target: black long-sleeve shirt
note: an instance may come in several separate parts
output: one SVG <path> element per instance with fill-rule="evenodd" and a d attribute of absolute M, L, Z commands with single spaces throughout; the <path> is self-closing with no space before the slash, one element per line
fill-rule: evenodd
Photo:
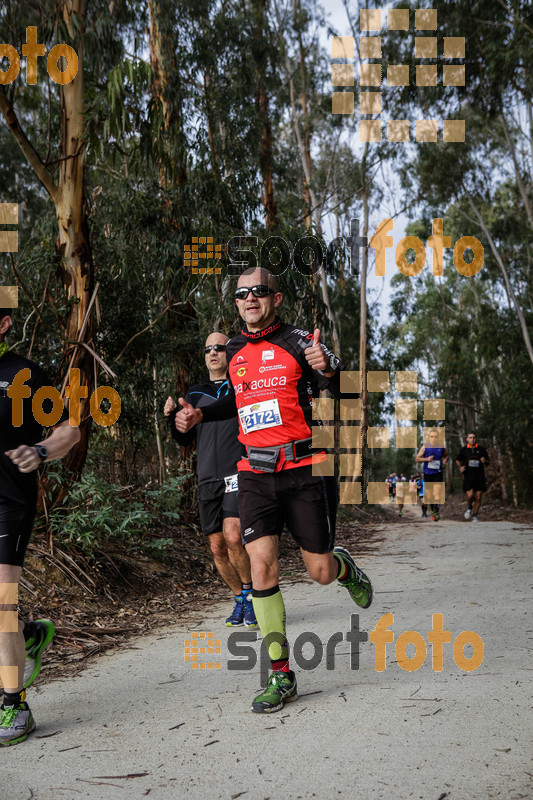
<path fill-rule="evenodd" d="M 222 398 L 227 397 L 234 410 L 231 416 L 220 421 L 204 421 L 186 433 L 180 433 L 175 426 L 175 417 L 179 407 L 168 416 L 172 438 L 183 446 L 191 445 L 196 439 L 198 485 L 220 480 L 237 472 L 237 462 L 245 451 L 238 439 L 238 423 L 232 394 L 227 379 L 211 381 L 207 375 L 202 382 L 191 387 L 185 399 L 192 405 L 204 410 Z"/>

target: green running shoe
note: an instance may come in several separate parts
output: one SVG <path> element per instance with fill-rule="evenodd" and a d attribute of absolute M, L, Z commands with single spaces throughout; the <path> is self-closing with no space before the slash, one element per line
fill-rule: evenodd
<path fill-rule="evenodd" d="M 269 677 L 266 689 L 254 699 L 252 705 L 252 711 L 259 713 L 271 713 L 279 710 L 283 707 L 285 703 L 292 702 L 298 698 L 296 677 L 293 671 L 286 672 L 282 671 L 275 671 Z"/>
<path fill-rule="evenodd" d="M 28 736 L 36 727 L 32 714 L 27 704 L 24 701 L 20 706 L 16 708 L 12 706 L 1 707 L 0 725 L 0 746 L 9 746 L 26 740 Z"/>
<path fill-rule="evenodd" d="M 26 651 L 26 658 L 24 671 L 23 688 L 26 689 L 36 680 L 41 668 L 41 658 L 44 651 L 50 644 L 55 634 L 55 625 L 49 620 L 45 619 L 41 619 L 32 624 L 35 633 L 25 641 Z"/>
<path fill-rule="evenodd" d="M 349 576 L 342 580 L 338 579 L 339 584 L 347 589 L 354 602 L 359 606 L 366 609 L 371 605 L 373 597 L 373 591 L 371 583 L 369 579 L 363 571 L 358 568 L 349 552 L 344 548 L 339 546 L 334 548 L 333 553 L 337 553 L 341 556 L 342 560 L 348 564 L 349 568 Z"/>

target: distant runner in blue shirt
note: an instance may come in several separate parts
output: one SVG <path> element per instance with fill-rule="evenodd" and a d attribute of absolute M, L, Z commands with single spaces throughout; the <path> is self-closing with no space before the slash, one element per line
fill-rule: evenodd
<path fill-rule="evenodd" d="M 437 482 L 443 482 L 444 478 L 443 473 L 443 466 L 448 462 L 448 453 L 445 447 L 438 447 L 437 443 L 439 435 L 437 429 L 430 429 L 427 444 L 423 444 L 414 461 L 423 463 L 424 483 Z M 431 520 L 436 521 L 440 520 L 440 504 L 430 503 Z"/>

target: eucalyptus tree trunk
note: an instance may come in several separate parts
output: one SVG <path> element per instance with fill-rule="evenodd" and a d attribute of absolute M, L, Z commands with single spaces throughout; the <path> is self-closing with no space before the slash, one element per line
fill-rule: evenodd
<path fill-rule="evenodd" d="M 269 0 L 255 0 L 256 23 L 255 30 L 256 47 L 254 49 L 254 55 L 256 63 L 257 80 L 255 102 L 256 110 L 260 120 L 261 132 L 261 139 L 259 161 L 262 183 L 261 198 L 265 213 L 265 226 L 268 232 L 277 227 L 277 208 L 274 196 L 274 190 L 272 178 L 272 132 L 269 109 L 269 99 L 265 83 L 265 78 L 267 63 L 267 43 L 265 39 L 265 28 L 268 24 L 267 19 L 267 13 Z"/>
<path fill-rule="evenodd" d="M 361 457 L 363 466 L 362 485 L 367 486 L 366 466 L 368 420 L 368 401 L 366 360 L 367 340 L 367 280 L 368 258 L 368 246 L 363 246 L 362 251 L 362 261 L 360 283 L 360 339 L 359 366 L 361 373 Z M 368 195 L 365 177 L 366 154 L 368 149 L 368 142 L 365 146 L 362 162 L 362 184 L 361 195 L 363 207 L 363 237 L 368 237 L 369 216 Z"/>
<path fill-rule="evenodd" d="M 4 88 L 0 85 L 0 110 L 10 131 L 32 169 L 54 204 L 58 227 L 56 247 L 60 258 L 60 272 L 69 307 L 65 321 L 64 363 L 66 368 L 79 368 L 81 383 L 88 387 L 89 398 L 94 387 L 95 366 L 90 349 L 93 338 L 94 275 L 84 195 L 84 85 L 83 72 L 84 58 L 83 26 L 86 14 L 86 0 L 72 0 L 68 4 L 57 0 L 57 15 L 65 24 L 78 57 L 78 72 L 73 82 L 60 86 L 61 113 L 59 173 L 57 181 L 31 143 L 6 95 Z M 82 401 L 82 422 L 80 426 L 81 440 L 64 459 L 66 466 L 76 474 L 80 473 L 85 462 L 90 432 L 91 420 L 88 401 Z"/>

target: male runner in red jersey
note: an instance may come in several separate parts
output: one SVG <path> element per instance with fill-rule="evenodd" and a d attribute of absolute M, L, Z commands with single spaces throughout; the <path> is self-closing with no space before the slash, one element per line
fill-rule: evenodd
<path fill-rule="evenodd" d="M 253 583 L 253 603 L 261 633 L 267 644 L 273 670 L 265 690 L 253 700 L 252 709 L 260 713 L 271 713 L 297 697 L 296 677 L 289 668 L 288 649 L 285 632 L 285 608 L 279 586 L 278 544 L 284 521 L 299 545 L 308 573 L 313 580 L 325 585 L 338 579 L 359 606 L 367 608 L 372 600 L 372 584 L 343 547 L 333 547 L 338 496 L 335 478 L 312 475 L 312 397 L 327 387 L 335 396 L 340 397 L 340 360 L 319 341 L 320 331 L 309 332 L 281 322 L 275 313 L 283 301 L 276 279 L 267 269 L 247 269 L 240 276 L 235 294 L 237 307 L 244 322 L 242 333 L 227 343 L 228 376 L 234 393 L 203 409 L 195 409 L 180 397 L 183 410 L 176 415 L 176 428 L 184 432 L 199 422 L 225 418 L 238 413 L 240 426 L 239 440 L 246 446 L 246 456 L 239 463 L 239 511 L 242 534 L 251 563 Z"/>

